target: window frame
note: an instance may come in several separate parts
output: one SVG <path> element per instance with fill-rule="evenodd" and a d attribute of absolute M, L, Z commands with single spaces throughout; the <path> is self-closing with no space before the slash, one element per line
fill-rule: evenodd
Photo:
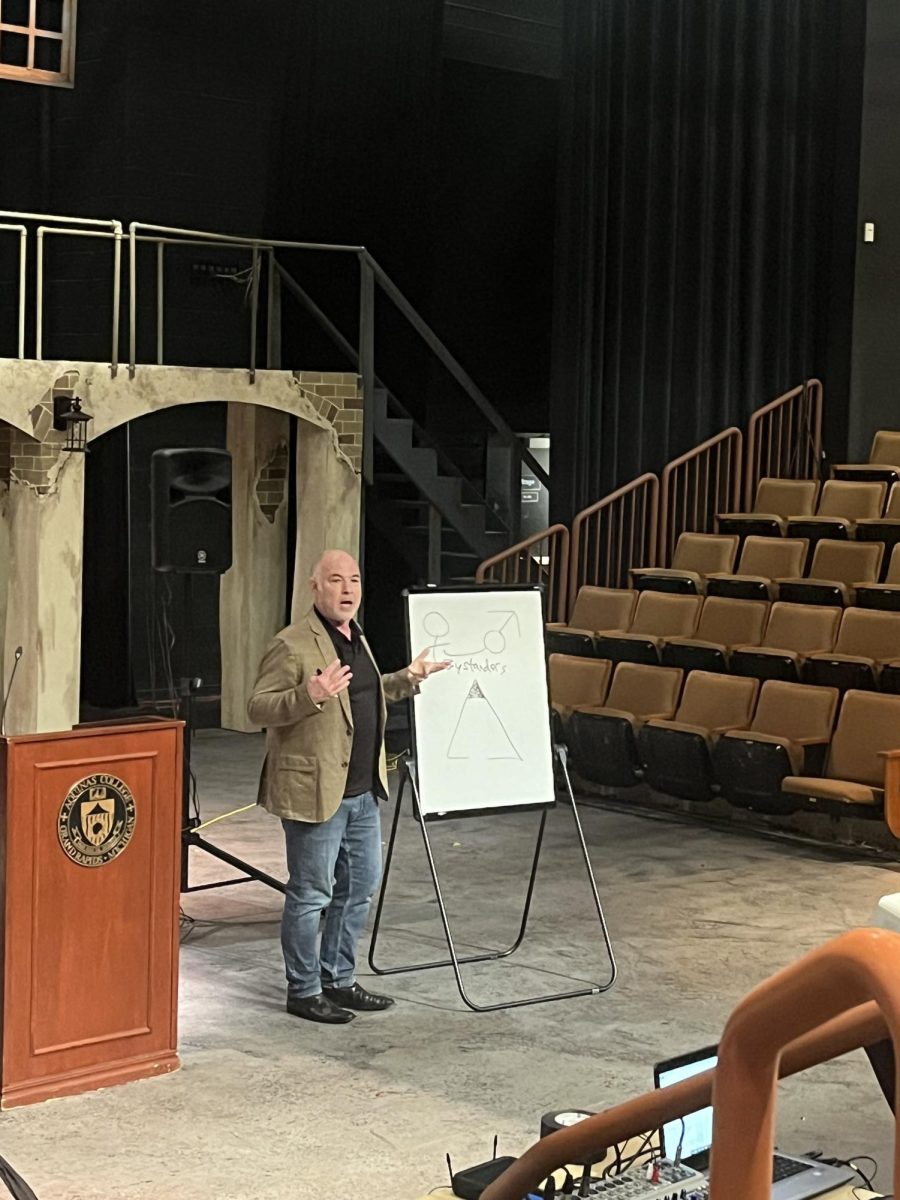
<path fill-rule="evenodd" d="M 62 27 L 60 31 L 44 29 L 37 25 L 37 0 L 29 0 L 29 21 L 27 25 L 14 24 L 2 20 L 3 0 L 0 0 L 0 42 L 4 33 L 15 33 L 28 36 L 29 42 L 29 60 L 33 63 L 36 39 L 56 40 L 61 43 L 60 71 L 50 71 L 31 66 L 18 66 L 0 62 L 0 79 L 67 88 L 74 88 L 75 74 L 75 59 L 77 0 L 62 0 Z"/>

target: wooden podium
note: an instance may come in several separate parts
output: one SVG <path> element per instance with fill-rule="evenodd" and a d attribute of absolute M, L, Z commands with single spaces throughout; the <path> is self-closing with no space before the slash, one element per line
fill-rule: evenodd
<path fill-rule="evenodd" d="M 3 906 L 1 1107 L 7 1108 L 173 1071 L 180 1065 L 176 1052 L 178 961 L 179 866 L 181 849 L 182 723 L 178 720 L 152 720 L 81 727 L 69 732 L 8 737 L 0 741 L 0 900 Z"/>

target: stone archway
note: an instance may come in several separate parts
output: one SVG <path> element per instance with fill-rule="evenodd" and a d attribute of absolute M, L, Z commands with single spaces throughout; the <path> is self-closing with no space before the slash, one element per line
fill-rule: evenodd
<path fill-rule="evenodd" d="M 62 435 L 52 429 L 53 393 L 76 388 L 92 418 L 91 439 L 135 418 L 170 406 L 225 401 L 229 406 L 229 444 L 242 488 L 234 494 L 236 566 L 224 577 L 221 623 L 223 654 L 223 715 L 234 728 L 249 728 L 243 715 L 245 697 L 264 645 L 281 624 L 272 604 L 273 543 L 284 520 L 285 498 L 266 485 L 277 481 L 272 461 L 279 452 L 288 413 L 300 418 L 297 455 L 298 501 L 295 608 L 300 606 L 311 564 L 326 545 L 358 549 L 360 484 L 357 468 L 363 427 L 356 375 L 260 371 L 252 384 L 244 370 L 141 366 L 132 380 L 124 370 L 112 378 L 107 364 L 59 362 L 0 361 L 0 418 L 12 426 L 7 529 L 9 534 L 8 605 L 4 642 L 7 663 L 18 644 L 25 649 L 6 717 L 10 732 L 39 732 L 70 727 L 79 720 L 79 694 L 84 462 L 78 455 L 60 454 Z"/>

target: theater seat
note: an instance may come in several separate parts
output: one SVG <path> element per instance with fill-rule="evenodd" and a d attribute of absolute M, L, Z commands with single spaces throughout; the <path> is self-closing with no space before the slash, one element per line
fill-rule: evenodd
<path fill-rule="evenodd" d="M 883 805 L 884 760 L 879 756 L 885 751 L 900 748 L 900 697 L 851 689 L 845 695 L 829 753 L 824 777 L 790 776 L 783 781 L 782 789 L 786 794 L 809 799 L 814 807 L 829 812 L 846 812 L 848 806 L 865 815 L 879 816 Z"/>
<path fill-rule="evenodd" d="M 834 478 L 847 480 L 884 481 L 890 484 L 900 479 L 900 432 L 887 430 L 876 431 L 874 436 L 868 463 L 856 464 L 840 464 L 833 467 Z"/>
<path fill-rule="evenodd" d="M 733 568 L 739 541 L 738 536 L 697 533 L 682 533 L 678 539 L 670 568 L 649 567 L 633 568 L 629 572 L 632 583 L 640 591 L 650 590 L 686 594 L 703 594 L 706 578 L 710 573 L 730 572 Z"/>
<path fill-rule="evenodd" d="M 558 653 L 588 656 L 594 654 L 593 631 L 614 628 L 627 628 L 633 615 L 637 594 L 635 590 L 606 588 L 585 585 L 580 588 L 568 623 L 547 623 L 545 630 L 545 645 L 547 653 Z"/>
<path fill-rule="evenodd" d="M 548 661 L 549 690 L 551 706 L 559 715 L 565 724 L 575 706 L 582 704 L 602 704 L 606 697 L 612 665 L 607 661 L 589 657 L 581 657 L 565 654 L 550 654 Z"/>
<path fill-rule="evenodd" d="M 796 810 L 801 801 L 781 791 L 782 781 L 789 776 L 822 774 L 840 696 L 836 688 L 806 686 L 771 679 L 762 685 L 756 710 L 749 729 L 725 732 L 713 748 L 713 768 L 723 795 L 733 805 L 768 814 L 784 814 Z"/>
<path fill-rule="evenodd" d="M 877 581 L 880 575 L 883 547 L 881 543 L 868 543 L 848 542 L 824 538 L 817 543 L 808 575 L 803 578 L 780 578 L 776 580 L 781 600 L 798 603 L 833 605 L 849 605 L 855 603 L 857 584 Z"/>
<path fill-rule="evenodd" d="M 872 583 L 858 584 L 856 588 L 856 604 L 861 607 L 886 611 L 900 611 L 900 546 L 895 546 L 891 555 L 890 563 L 883 583 Z"/>
<path fill-rule="evenodd" d="M 641 662 L 651 665 L 659 665 L 659 651 L 664 639 L 669 636 L 690 635 L 695 631 L 703 601 L 701 596 L 687 595 L 671 595 L 650 591 L 639 596 L 632 621 L 628 630 L 608 630 L 597 634 L 594 639 L 595 653 L 614 662 L 626 661 Z"/>
<path fill-rule="evenodd" d="M 826 685 L 844 690 L 851 689 L 877 689 L 883 665 L 900 657 L 900 613 L 850 608 L 844 612 L 833 651 L 813 653 L 804 662 L 801 673 L 805 682 Z"/>
<path fill-rule="evenodd" d="M 752 644 L 761 640 L 769 612 L 769 602 L 733 599 L 722 597 L 706 597 L 696 630 L 690 638 L 677 636 L 665 640 L 661 653 L 661 660 L 664 666 L 678 667 L 684 670 L 727 671 L 732 647 L 739 644 Z"/>
<path fill-rule="evenodd" d="M 854 535 L 857 520 L 880 517 L 884 506 L 887 484 L 883 482 L 859 482 L 831 479 L 823 485 L 815 515 L 792 518 L 787 525 L 787 535 L 793 537 L 807 537 L 812 544 L 823 538 L 846 540 Z"/>
<path fill-rule="evenodd" d="M 624 662 L 616 667 L 611 686 L 604 705 L 577 707 L 571 717 L 568 728 L 568 741 L 576 769 L 583 778 L 608 787 L 630 787 L 640 782 L 641 772 L 635 734 L 648 719 L 672 717 L 676 711 L 683 678 L 681 670 Z"/>
<path fill-rule="evenodd" d="M 872 541 L 881 542 L 885 548 L 885 557 L 891 558 L 895 547 L 900 541 L 900 483 L 894 483 L 889 494 L 883 517 L 859 520 L 856 525 L 855 537 L 859 541 Z"/>
<path fill-rule="evenodd" d="M 639 732 L 638 744 L 645 782 L 658 791 L 688 799 L 702 801 L 711 799 L 716 789 L 711 759 L 711 751 L 719 737 L 728 730 L 749 727 L 759 685 L 755 679 L 733 677 L 695 670 L 687 678 L 681 700 L 674 720 L 651 719 Z"/>
<path fill-rule="evenodd" d="M 764 636 L 759 646 L 735 646 L 729 663 L 732 674 L 750 676 L 760 679 L 778 679 L 798 683 L 802 662 L 809 654 L 833 648 L 843 610 L 838 608 L 793 604 L 778 601 L 772 605 Z"/>
<path fill-rule="evenodd" d="M 777 598 L 777 586 L 773 581 L 780 577 L 798 577 L 802 575 L 806 562 L 808 543 L 806 539 L 748 536 L 744 542 L 737 570 L 734 574 L 714 574 L 707 577 L 706 596 L 723 596 L 741 599 L 768 600 Z"/>
<path fill-rule="evenodd" d="M 819 490 L 818 481 L 769 478 L 763 478 L 758 484 L 752 513 L 722 513 L 717 516 L 717 528 L 720 533 L 735 533 L 741 536 L 757 535 L 769 537 L 784 535 L 788 519 L 814 513 Z"/>

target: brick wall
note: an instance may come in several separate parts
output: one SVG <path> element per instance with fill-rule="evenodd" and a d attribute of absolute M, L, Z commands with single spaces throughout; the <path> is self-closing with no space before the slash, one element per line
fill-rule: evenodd
<path fill-rule="evenodd" d="M 260 472 L 256 485 L 256 496 L 262 513 L 269 522 L 273 524 L 278 509 L 285 499 L 287 484 L 288 450 L 287 444 L 282 443 L 276 450 L 269 462 Z"/>
<path fill-rule="evenodd" d="M 340 373 L 296 372 L 296 378 L 313 403 L 320 415 L 333 424 L 336 430 L 340 446 L 357 471 L 361 471 L 363 422 L 363 404 L 359 376 L 352 373 Z"/>

